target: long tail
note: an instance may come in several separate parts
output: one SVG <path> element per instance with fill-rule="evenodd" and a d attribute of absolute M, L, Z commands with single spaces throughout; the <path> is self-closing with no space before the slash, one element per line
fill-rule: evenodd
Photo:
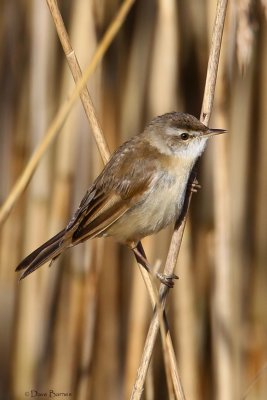
<path fill-rule="evenodd" d="M 62 252 L 65 249 L 66 245 L 62 239 L 65 233 L 65 230 L 63 230 L 57 234 L 34 251 L 29 255 L 17 266 L 16 271 L 25 270 L 20 279 L 24 278 L 31 273 L 48 261 L 56 259 Z"/>

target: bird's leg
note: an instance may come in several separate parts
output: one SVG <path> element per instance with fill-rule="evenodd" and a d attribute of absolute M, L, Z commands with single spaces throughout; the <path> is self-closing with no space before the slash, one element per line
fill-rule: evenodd
<path fill-rule="evenodd" d="M 134 252 L 137 262 L 141 265 L 150 273 L 155 275 L 159 279 L 161 283 L 165 284 L 167 287 L 171 288 L 175 285 L 174 284 L 173 280 L 179 278 L 174 274 L 168 275 L 162 274 L 158 272 L 154 273 L 153 268 L 149 263 L 144 252 L 141 242 L 137 242 L 139 243 L 132 243 L 130 247 L 133 252 Z"/>

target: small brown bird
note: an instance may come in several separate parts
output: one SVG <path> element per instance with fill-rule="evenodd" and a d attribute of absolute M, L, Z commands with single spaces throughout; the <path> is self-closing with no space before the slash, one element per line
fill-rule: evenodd
<path fill-rule="evenodd" d="M 178 112 L 172 112 L 154 118 L 141 134 L 133 137 L 118 148 L 95 181 L 88 190 L 66 228 L 46 242 L 24 259 L 18 266 L 16 271 L 26 269 L 20 278 L 22 279 L 48 261 L 53 261 L 66 249 L 91 238 L 103 236 L 112 236 L 131 247 L 144 237 L 157 232 L 168 225 L 176 221 L 182 213 L 188 182 L 193 166 L 204 150 L 207 139 L 212 136 L 226 131 L 222 129 L 210 129 L 193 116 Z"/>

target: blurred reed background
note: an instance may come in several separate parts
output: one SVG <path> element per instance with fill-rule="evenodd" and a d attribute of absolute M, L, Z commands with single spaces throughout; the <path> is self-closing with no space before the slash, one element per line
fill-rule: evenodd
<path fill-rule="evenodd" d="M 198 178 L 203 188 L 194 195 L 176 271 L 180 278 L 171 293 L 168 303 L 168 314 L 179 368 L 187 400 L 212 399 L 267 399 L 267 206 L 267 4 L 265 0 L 233 0 L 229 2 L 211 126 L 228 129 L 229 134 L 212 140 L 202 159 Z M 88 187 L 101 170 L 102 163 L 81 103 L 78 99 L 60 132 L 43 157 L 30 183 L 1 228 L 0 243 L 0 399 L 24 399 L 27 392 L 48 393 L 50 389 L 58 393 L 72 393 L 71 399 L 115 400 L 129 398 L 134 381 L 152 312 L 147 292 L 134 258 L 127 249 L 108 239 L 93 240 L 69 251 L 50 268 L 44 267 L 20 283 L 14 269 L 25 255 L 64 227 Z M 112 151 L 123 141 L 142 130 L 151 117 L 168 111 L 181 110 L 200 116 L 210 42 L 216 6 L 215 0 L 139 0 L 134 3 L 126 20 L 88 84 L 108 145 Z M 0 79 L 1 87 L 0 110 L 0 202 L 3 203 L 47 129 L 53 117 L 74 86 L 48 7 L 44 0 L 2 0 L 0 4 Z M 121 3 L 117 0 L 59 0 L 59 6 L 72 44 L 82 69 L 88 64 L 106 30 L 116 14 Z M 143 398 L 148 400 L 167 399 L 161 344 L 159 339 L 152 361 Z M 143 241 L 150 262 L 165 261 L 172 229 L 168 229 Z"/>

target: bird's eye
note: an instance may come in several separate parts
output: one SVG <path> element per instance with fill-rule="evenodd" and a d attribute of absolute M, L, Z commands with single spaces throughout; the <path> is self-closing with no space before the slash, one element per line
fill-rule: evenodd
<path fill-rule="evenodd" d="M 183 133 L 181 133 L 180 138 L 185 141 L 189 139 L 189 134 L 185 132 Z"/>

